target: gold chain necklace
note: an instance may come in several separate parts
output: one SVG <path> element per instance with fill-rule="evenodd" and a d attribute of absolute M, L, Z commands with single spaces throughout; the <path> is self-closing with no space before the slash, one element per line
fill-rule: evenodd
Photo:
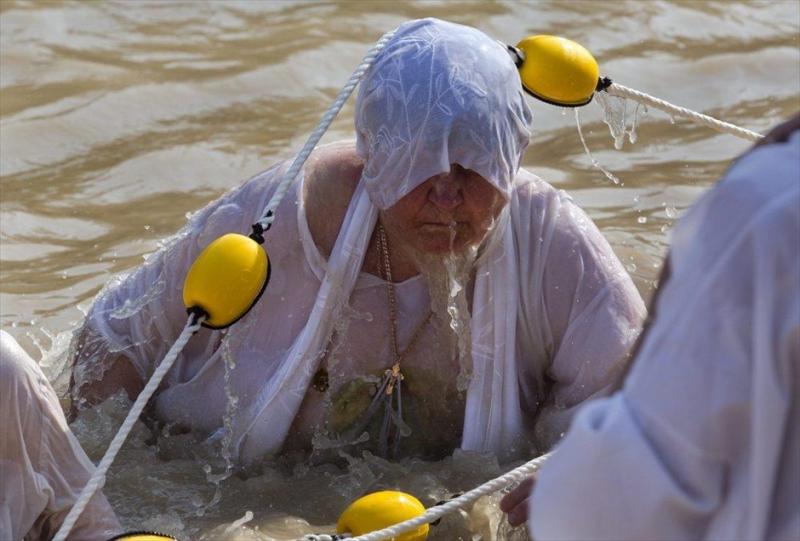
<path fill-rule="evenodd" d="M 379 263 L 383 264 L 382 273 L 386 283 L 390 325 L 390 335 L 393 360 L 392 366 L 384 371 L 384 377 L 369 406 L 362 414 L 359 421 L 349 428 L 344 436 L 345 440 L 355 441 L 367 429 L 370 422 L 381 407 L 385 410 L 377 440 L 378 446 L 377 452 L 380 457 L 397 456 L 400 439 L 410 434 L 410 429 L 403 420 L 402 391 L 402 383 L 404 376 L 401 370 L 401 362 L 406 354 L 413 348 L 418 341 L 422 331 L 433 316 L 432 309 L 417 326 L 407 346 L 401 351 L 398 346 L 397 331 L 397 307 L 395 286 L 392 280 L 392 276 L 388 243 L 384 228 L 379 222 L 377 226 L 378 238 Z M 313 377 L 312 386 L 322 392 L 327 391 L 329 384 L 328 373 L 322 366 Z"/>
<path fill-rule="evenodd" d="M 391 395 L 398 383 L 404 379 L 400 367 L 400 363 L 405 355 L 411 350 L 418 340 L 423 330 L 432 317 L 433 313 L 430 309 L 427 316 L 419 323 L 404 351 L 399 351 L 397 335 L 397 324 L 396 293 L 393 281 L 387 237 L 383 227 L 379 221 L 377 225 L 378 237 L 378 247 L 379 264 L 383 264 L 382 277 L 386 282 L 390 328 L 390 333 L 393 361 L 392 366 L 383 373 L 389 378 L 384 389 L 385 395 Z M 329 376 L 324 366 L 319 368 L 312 378 L 312 387 L 321 392 L 326 392 L 329 387 Z"/>
<path fill-rule="evenodd" d="M 377 225 L 378 235 L 378 244 L 379 256 L 383 264 L 383 277 L 386 282 L 390 324 L 390 332 L 393 360 L 392 366 L 385 371 L 385 376 L 389 378 L 385 390 L 385 395 L 391 395 L 396 387 L 404 378 L 400 368 L 400 364 L 403 358 L 416 343 L 421 333 L 433 314 L 430 310 L 426 316 L 417 326 L 405 349 L 401 351 L 399 349 L 397 335 L 397 323 L 396 294 L 392 276 L 389 249 L 385 230 L 379 221 Z"/>

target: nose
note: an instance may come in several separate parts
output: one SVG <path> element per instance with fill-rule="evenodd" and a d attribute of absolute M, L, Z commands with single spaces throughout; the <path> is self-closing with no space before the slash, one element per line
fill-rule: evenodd
<path fill-rule="evenodd" d="M 429 192 L 428 197 L 429 201 L 441 210 L 449 212 L 455 210 L 463 201 L 462 189 L 460 184 L 452 173 L 436 176 L 432 181 L 432 186 Z"/>

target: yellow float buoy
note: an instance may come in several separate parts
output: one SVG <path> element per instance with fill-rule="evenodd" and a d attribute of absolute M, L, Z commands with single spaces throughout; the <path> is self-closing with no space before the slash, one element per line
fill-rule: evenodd
<path fill-rule="evenodd" d="M 125 533 L 114 537 L 108 540 L 110 541 L 177 541 L 174 537 L 154 532 L 137 531 L 135 532 Z"/>
<path fill-rule="evenodd" d="M 588 50 L 576 42 L 560 37 L 545 35 L 528 36 L 516 45 L 524 58 L 519 59 L 518 68 L 524 89 L 536 98 L 555 105 L 574 107 L 585 105 L 591 101 L 599 80 L 599 68 L 597 62 Z"/>
<path fill-rule="evenodd" d="M 401 522 L 415 518 L 425 513 L 425 508 L 421 502 L 413 496 L 399 491 L 381 491 L 366 495 L 353 502 L 342 514 L 337 523 L 337 533 L 347 533 L 357 536 L 385 528 Z M 423 541 L 427 538 L 429 530 L 429 524 L 424 524 L 413 530 L 394 538 L 395 541 Z"/>
<path fill-rule="evenodd" d="M 268 256 L 262 246 L 251 238 L 240 234 L 230 233 L 218 238 L 206 247 L 195 260 L 188 272 L 183 286 L 183 301 L 188 311 L 201 310 L 208 316 L 202 325 L 216 330 L 229 326 L 246 314 L 262 294 L 269 280 L 271 268 Z"/>

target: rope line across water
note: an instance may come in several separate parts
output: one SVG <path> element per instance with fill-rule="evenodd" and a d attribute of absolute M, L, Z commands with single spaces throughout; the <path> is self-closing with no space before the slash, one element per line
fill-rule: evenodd
<path fill-rule="evenodd" d="M 675 117 L 679 117 L 688 119 L 711 128 L 719 132 L 726 133 L 755 142 L 759 140 L 764 136 L 755 132 L 682 107 L 677 106 L 639 91 L 615 83 L 603 90 L 612 96 L 629 99 L 647 105 L 665 112 Z"/>
<path fill-rule="evenodd" d="M 415 529 L 424 524 L 433 522 L 446 515 L 459 509 L 463 509 L 472 504 L 480 497 L 491 494 L 515 482 L 519 481 L 538 470 L 541 466 L 552 454 L 552 452 L 536 458 L 453 499 L 443 504 L 431 507 L 422 515 L 386 528 L 355 537 L 347 537 L 348 541 L 378 541 L 390 539 Z M 338 537 L 326 534 L 305 536 L 301 541 L 333 541 Z"/>
<path fill-rule="evenodd" d="M 82 512 L 97 489 L 105 483 L 105 475 L 147 403 L 158 387 L 163 378 L 172 366 L 194 332 L 200 329 L 203 317 L 194 320 L 196 316 L 189 316 L 183 330 L 155 371 L 146 385 L 139 395 L 90 479 L 83 489 L 71 510 L 52 541 L 64 541 Z"/>

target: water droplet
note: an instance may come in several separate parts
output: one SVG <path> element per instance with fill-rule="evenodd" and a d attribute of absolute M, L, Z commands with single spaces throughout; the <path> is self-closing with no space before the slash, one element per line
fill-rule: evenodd
<path fill-rule="evenodd" d="M 146 224 L 145 226 L 144 224 L 144 228 L 146 231 L 150 231 L 151 230 L 151 226 Z"/>
<path fill-rule="evenodd" d="M 592 166 L 600 170 L 610 180 L 615 184 L 619 185 L 621 183 L 620 179 L 600 165 L 598 161 L 594 158 L 589 149 L 583 134 L 580 122 L 579 111 L 576 107 L 574 112 L 578 134 L 585 152 L 591 161 Z"/>
<path fill-rule="evenodd" d="M 644 216 L 640 216 L 636 219 L 639 224 L 643 224 L 647 223 L 647 218 Z"/>
<path fill-rule="evenodd" d="M 676 217 L 677 215 L 677 210 L 675 207 L 670 206 L 666 207 L 665 212 L 668 218 L 672 219 Z"/>

